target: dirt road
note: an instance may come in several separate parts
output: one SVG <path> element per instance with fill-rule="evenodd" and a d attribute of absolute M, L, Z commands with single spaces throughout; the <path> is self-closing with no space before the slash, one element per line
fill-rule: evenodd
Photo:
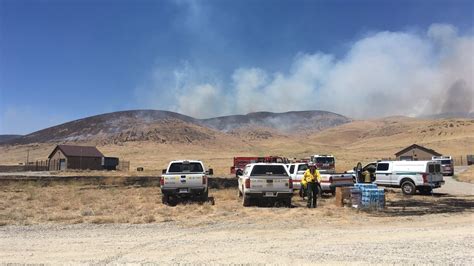
<path fill-rule="evenodd" d="M 228 222 L 210 223 L 194 227 L 185 227 L 172 223 L 166 223 L 146 225 L 92 225 L 88 224 L 63 226 L 45 225 L 27 227 L 9 226 L 0 228 L 0 262 L 17 263 L 33 262 L 40 263 L 144 263 L 152 262 L 167 263 L 275 263 L 283 264 L 326 263 L 362 264 L 369 263 L 393 263 L 410 264 L 417 263 L 456 264 L 472 264 L 474 243 L 473 214 L 449 215 L 433 215 L 422 217 L 414 217 L 401 221 L 390 223 L 379 223 L 371 226 L 355 222 L 359 225 L 332 225 L 319 221 L 312 225 L 299 225 L 293 222 L 269 221 L 257 223 L 248 223 L 243 219 L 238 222 Z"/>
<path fill-rule="evenodd" d="M 444 176 L 445 184 L 445 185 L 440 188 L 435 190 L 436 193 L 447 193 L 453 195 L 468 195 L 473 196 L 474 194 L 474 184 L 464 182 L 460 182 L 453 179 L 452 177 L 448 176 Z M 467 170 L 467 166 L 456 166 L 455 169 L 455 174 L 457 175 Z"/>

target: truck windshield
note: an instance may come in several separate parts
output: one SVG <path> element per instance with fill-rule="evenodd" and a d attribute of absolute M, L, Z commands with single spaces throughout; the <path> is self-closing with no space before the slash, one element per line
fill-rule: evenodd
<path fill-rule="evenodd" d="M 308 165 L 307 164 L 303 164 L 298 166 L 298 171 L 306 171 L 308 169 Z"/>
<path fill-rule="evenodd" d="M 443 165 L 452 164 L 451 160 L 441 160 L 441 164 Z"/>
<path fill-rule="evenodd" d="M 202 163 L 194 163 L 190 162 L 192 163 L 172 163 L 169 168 L 168 172 L 171 173 L 179 173 L 186 172 L 197 173 L 201 173 L 203 172 L 203 168 L 201 164 Z"/>
<path fill-rule="evenodd" d="M 334 164 L 334 158 L 332 157 L 316 157 L 315 160 L 316 163 L 321 164 Z"/>
<path fill-rule="evenodd" d="M 255 165 L 253 168 L 251 175 L 252 176 L 272 175 L 288 176 L 284 166 L 280 165 Z"/>

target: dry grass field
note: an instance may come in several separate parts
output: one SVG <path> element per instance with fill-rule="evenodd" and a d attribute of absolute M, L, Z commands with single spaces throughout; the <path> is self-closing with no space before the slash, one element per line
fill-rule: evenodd
<path fill-rule="evenodd" d="M 296 219 L 303 223 L 309 222 L 317 217 L 323 217 L 327 222 L 342 225 L 351 224 L 361 219 L 369 219 L 373 222 L 382 223 L 388 220 L 393 221 L 419 215 L 458 213 L 471 213 L 474 202 L 472 197 L 466 196 L 460 197 L 445 195 L 406 197 L 402 196 L 399 190 L 388 190 L 387 195 L 387 209 L 381 212 L 373 213 L 360 212 L 349 208 L 340 208 L 335 206 L 333 197 L 324 196 L 319 202 L 319 208 L 312 210 L 305 209 L 305 202 L 296 195 L 293 199 L 294 208 L 269 208 L 264 206 L 244 208 L 237 198 L 237 189 L 227 189 L 211 190 L 209 194 L 215 198 L 215 206 L 208 203 L 203 204 L 188 202 L 181 203 L 174 207 L 165 206 L 161 202 L 161 195 L 159 187 L 115 187 L 103 188 L 96 186 L 87 186 L 71 184 L 67 185 L 55 185 L 44 187 L 36 185 L 22 185 L 18 184 L 3 185 L 0 192 L 0 225 L 28 225 L 50 223 L 70 224 L 85 223 L 99 224 L 108 223 L 129 223 L 133 224 L 175 222 L 187 226 L 199 225 L 226 221 L 227 222 L 246 220 L 253 222 L 272 220 L 277 220 L 283 223 Z"/>
<path fill-rule="evenodd" d="M 474 166 L 472 165 L 468 167 L 468 169 L 457 176 L 457 180 L 464 182 L 473 183 L 474 183 Z"/>

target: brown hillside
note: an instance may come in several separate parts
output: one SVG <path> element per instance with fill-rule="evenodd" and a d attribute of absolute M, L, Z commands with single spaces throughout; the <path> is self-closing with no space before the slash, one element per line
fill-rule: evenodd
<path fill-rule="evenodd" d="M 216 131 L 193 123 L 165 121 L 146 126 L 147 134 L 142 135 L 143 129 L 137 124 L 127 134 L 123 133 L 115 136 L 112 140 L 97 143 L 100 150 L 108 156 L 118 156 L 125 160 L 130 160 L 132 169 L 140 166 L 157 171 L 165 167 L 169 160 L 183 158 L 204 160 L 206 164 L 212 166 L 219 175 L 228 174 L 234 156 L 246 156 L 281 155 L 293 158 L 300 158 L 319 153 L 330 153 L 336 155 L 338 172 L 352 168 L 358 161 L 367 162 L 382 158 L 394 157 L 394 153 L 409 145 L 416 143 L 436 150 L 441 153 L 454 156 L 474 154 L 474 119 L 464 119 L 422 120 L 402 117 L 392 117 L 388 118 L 362 121 L 356 121 L 320 131 L 286 134 L 264 127 L 233 130 L 227 133 Z M 15 164 L 25 161 L 27 150 L 30 150 L 30 160 L 45 159 L 56 143 L 36 143 L 36 144 L 0 146 L 0 164 Z M 161 142 L 161 136 L 169 136 L 173 134 L 177 135 Z"/>

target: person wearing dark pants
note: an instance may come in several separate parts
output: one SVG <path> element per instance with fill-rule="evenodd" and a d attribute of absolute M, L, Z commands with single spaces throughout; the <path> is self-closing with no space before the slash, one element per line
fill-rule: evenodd
<path fill-rule="evenodd" d="M 309 167 L 304 174 L 303 179 L 304 183 L 306 183 L 306 190 L 308 199 L 307 206 L 309 208 L 316 208 L 317 206 L 318 185 L 321 179 L 320 173 L 317 169 L 315 164 L 309 164 Z"/>
<path fill-rule="evenodd" d="M 310 208 L 316 208 L 317 206 L 318 185 L 318 183 L 314 182 L 313 182 L 308 182 L 307 185 L 307 192 L 308 198 L 307 207 Z"/>

